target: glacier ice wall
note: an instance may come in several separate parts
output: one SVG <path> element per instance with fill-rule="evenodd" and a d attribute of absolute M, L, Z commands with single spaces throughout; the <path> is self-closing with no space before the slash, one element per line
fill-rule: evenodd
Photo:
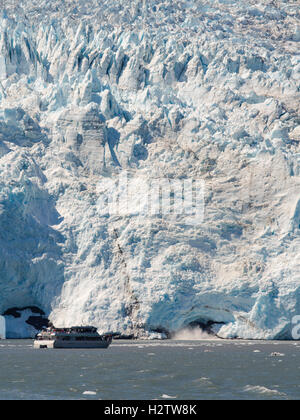
<path fill-rule="evenodd" d="M 65 326 L 72 324 L 93 324 L 103 331 L 110 330 L 141 336 L 159 337 L 194 323 L 220 323 L 218 334 L 223 337 L 258 338 L 291 338 L 291 318 L 300 313 L 299 229 L 300 225 L 300 139 L 299 88 L 300 76 L 299 31 L 300 15 L 299 2 L 273 1 L 158 1 L 85 1 L 53 2 L 7 1 L 0 22 L 0 314 L 12 307 L 38 306 L 43 309 L 54 324 Z M 137 178 L 201 179 L 205 181 L 205 218 L 202 224 L 189 225 L 180 217 L 175 220 L 147 215 L 115 216 L 99 212 L 99 198 L 125 170 Z"/>
<path fill-rule="evenodd" d="M 0 316 L 0 339 L 5 339 L 6 337 L 6 325 L 5 318 L 2 316 Z"/>

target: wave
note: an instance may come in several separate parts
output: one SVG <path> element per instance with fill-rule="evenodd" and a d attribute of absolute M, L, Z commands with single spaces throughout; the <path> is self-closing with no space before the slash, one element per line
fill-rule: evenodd
<path fill-rule="evenodd" d="M 267 396 L 267 395 L 272 396 L 279 396 L 283 397 L 287 395 L 284 393 L 279 392 L 278 390 L 270 389 L 266 387 L 257 385 L 248 385 L 243 388 L 243 392 L 247 392 L 259 394 Z"/>

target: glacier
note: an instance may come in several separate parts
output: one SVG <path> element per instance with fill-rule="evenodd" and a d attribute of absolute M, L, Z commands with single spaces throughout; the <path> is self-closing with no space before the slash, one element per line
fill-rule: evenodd
<path fill-rule="evenodd" d="M 55 325 L 93 324 L 102 332 L 111 331 L 143 338 L 163 338 L 193 325 L 208 325 L 219 337 L 253 339 L 292 339 L 292 318 L 300 314 L 300 6 L 299 1 L 165 0 L 107 1 L 13 1 L 7 0 L 0 16 L 0 315 L 10 308 L 39 307 Z M 148 214 L 108 214 L 100 210 L 101 198 L 125 171 L 136 179 L 202 179 L 205 184 L 205 216 L 200 224 L 188 224 L 183 214 L 175 218 Z M 10 336 L 25 337 L 34 333 L 26 328 L 5 317 Z"/>

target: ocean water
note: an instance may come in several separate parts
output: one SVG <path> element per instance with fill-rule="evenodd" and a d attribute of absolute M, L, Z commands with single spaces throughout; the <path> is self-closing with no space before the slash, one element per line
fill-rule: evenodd
<path fill-rule="evenodd" d="M 0 400 L 20 399 L 35 400 L 64 399 L 158 399 L 162 400 L 181 399 L 199 400 L 207 399 L 300 399 L 300 342 L 269 342 L 213 340 L 201 341 L 116 341 L 106 350 L 33 350 L 31 340 L 1 340 L 0 345 Z"/>

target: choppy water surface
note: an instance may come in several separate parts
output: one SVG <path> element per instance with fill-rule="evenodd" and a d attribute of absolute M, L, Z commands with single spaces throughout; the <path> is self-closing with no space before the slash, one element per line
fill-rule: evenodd
<path fill-rule="evenodd" d="M 300 395 L 300 342 L 290 342 L 216 341 L 166 341 L 162 342 L 118 341 L 113 343 L 108 350 L 33 350 L 31 340 L 14 340 L 12 341 L 0 341 L 0 399 L 159 399 L 298 399 Z"/>

